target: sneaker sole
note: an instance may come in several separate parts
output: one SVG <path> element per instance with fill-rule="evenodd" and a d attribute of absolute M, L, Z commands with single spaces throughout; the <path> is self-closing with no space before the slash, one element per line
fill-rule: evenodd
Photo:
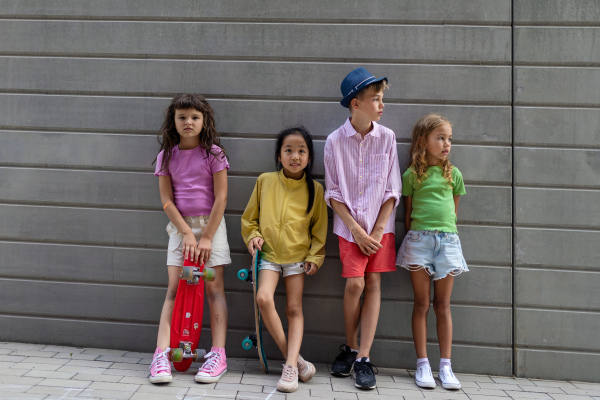
<path fill-rule="evenodd" d="M 416 385 L 422 388 L 428 388 L 432 389 L 436 387 L 436 383 L 434 382 L 423 382 L 416 380 L 415 381 Z"/>
<path fill-rule="evenodd" d="M 331 375 L 338 377 L 346 377 L 350 376 L 351 372 L 350 371 L 346 373 L 336 372 L 331 371 Z"/>
<path fill-rule="evenodd" d="M 446 383 L 446 384 L 442 382 L 442 387 L 445 389 L 456 390 L 461 389 L 461 384 L 454 384 Z"/>
<path fill-rule="evenodd" d="M 172 376 L 159 376 L 155 377 L 150 377 L 150 382 L 154 384 L 163 383 L 168 383 L 172 382 Z"/>
<path fill-rule="evenodd" d="M 376 384 L 375 384 L 372 386 L 362 385 L 358 385 L 360 384 L 356 383 L 356 376 L 353 372 L 352 374 L 352 377 L 355 381 L 355 387 L 362 389 L 374 389 L 376 388 Z"/>
<path fill-rule="evenodd" d="M 227 372 L 226 368 L 222 373 L 218 375 L 213 377 L 207 376 L 200 376 L 196 375 L 194 379 L 196 382 L 201 383 L 213 383 L 218 382 L 221 377 Z"/>
<path fill-rule="evenodd" d="M 276 386 L 277 390 L 286 393 L 291 393 L 297 391 L 298 387 L 297 383 L 296 386 L 289 387 L 281 386 L 280 388 L 279 382 Z"/>

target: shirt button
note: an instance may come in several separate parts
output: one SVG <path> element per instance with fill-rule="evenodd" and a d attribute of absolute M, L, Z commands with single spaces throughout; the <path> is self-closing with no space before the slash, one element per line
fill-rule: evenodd
<path fill-rule="evenodd" d="M 361 195 L 364 193 L 362 191 L 358 193 Z"/>
<path fill-rule="evenodd" d="M 362 159 L 360 159 L 361 164 L 362 163 Z"/>
<path fill-rule="evenodd" d="M 362 176 L 359 176 L 360 179 L 362 179 Z"/>

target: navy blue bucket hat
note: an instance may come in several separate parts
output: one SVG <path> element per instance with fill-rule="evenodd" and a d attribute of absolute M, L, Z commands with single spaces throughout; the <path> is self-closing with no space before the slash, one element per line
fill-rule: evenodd
<path fill-rule="evenodd" d="M 375 78 L 369 71 L 362 67 L 360 67 L 351 71 L 344 79 L 341 84 L 341 90 L 343 98 L 340 103 L 343 107 L 348 108 L 350 101 L 365 87 L 371 84 L 384 80 L 388 83 L 387 77 Z"/>

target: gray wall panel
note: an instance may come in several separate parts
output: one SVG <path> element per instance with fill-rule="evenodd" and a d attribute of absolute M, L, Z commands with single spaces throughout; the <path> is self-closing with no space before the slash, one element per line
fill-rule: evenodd
<path fill-rule="evenodd" d="M 597 86 L 589 83 L 600 81 L 600 68 L 591 68 L 523 67 L 516 67 L 515 72 L 515 104 L 538 104 L 580 106 L 600 106 L 600 93 Z M 560 93 L 560 96 L 553 96 L 554 93 Z"/>
<path fill-rule="evenodd" d="M 101 3 L 91 0 L 3 0 L 0 4 L 0 14 L 12 14 L 35 17 L 94 17 L 175 18 L 180 21 L 190 18 L 236 20 L 252 19 L 267 20 L 289 20 L 293 22 L 306 19 L 332 21 L 330 20 L 389 21 L 428 21 L 438 23 L 449 21 L 483 23 L 510 22 L 510 0 L 480 0 L 476 7 L 468 0 L 431 0 L 425 3 L 419 0 L 375 0 L 370 2 L 369 7 L 347 7 L 345 0 L 330 0 L 326 4 L 319 0 L 307 0 L 300 5 L 292 0 L 281 0 L 267 7 L 260 7 L 243 0 L 232 0 L 225 2 L 217 0 L 205 0 L 201 2 L 190 0 L 158 0 L 150 2 L 142 0 L 132 0 L 125 2 L 117 0 L 106 0 Z"/>
<path fill-rule="evenodd" d="M 542 307 L 596 311 L 600 310 L 600 298 L 597 294 L 600 286 L 600 272 L 582 271 L 517 268 L 515 272 L 515 304 L 521 307 Z M 577 296 L 572 295 L 577 292 Z"/>
<path fill-rule="evenodd" d="M 600 113 L 597 109 L 559 108 L 515 107 L 515 119 L 514 136 L 515 144 L 520 145 L 528 144 L 573 147 L 600 147 Z"/>
<path fill-rule="evenodd" d="M 520 0 L 514 2 L 513 17 L 515 22 L 523 24 L 530 23 L 543 23 L 555 25 L 578 23 L 577 24 L 589 23 L 598 24 L 598 13 L 600 13 L 600 6 L 596 0 Z"/>
<path fill-rule="evenodd" d="M 13 34 L 14 40 L 0 42 L 0 53 L 63 55 L 105 55 L 169 57 L 212 57 L 264 59 L 377 59 L 400 61 L 418 60 L 451 62 L 456 61 L 508 63 L 510 59 L 510 29 L 506 27 L 488 27 L 450 25 L 426 26 L 379 25 L 375 31 L 371 25 L 358 24 L 350 27 L 340 24 L 207 23 L 91 21 L 32 21 L 6 20 L 0 27 L 0 36 Z M 185 46 L 173 46 L 182 38 L 202 38 L 202 40 L 187 41 Z M 31 36 L 38 37 L 35 41 L 26 39 Z M 425 47 L 429 48 L 426 53 L 421 50 Z M 322 78 L 315 76 L 315 81 Z M 398 41 L 404 45 L 397 46 Z M 292 85 L 297 88 L 303 85 Z"/>
<path fill-rule="evenodd" d="M 514 62 L 520 64 L 540 64 L 587 65 L 600 63 L 600 47 L 596 45 L 600 37 L 600 28 L 594 27 L 514 27 Z"/>
<path fill-rule="evenodd" d="M 600 232 L 587 230 L 573 230 L 569 229 L 561 230 L 547 229 L 517 228 L 515 232 L 516 238 L 516 247 L 515 252 L 516 264 L 520 266 L 561 267 L 574 267 L 600 271 L 600 266 L 597 261 L 600 257 Z"/>
<path fill-rule="evenodd" d="M 548 349 L 569 350 L 597 352 L 600 348 L 600 344 L 597 339 L 596 328 L 600 322 L 600 313 L 596 312 L 528 309 L 516 308 L 515 312 L 517 320 L 515 335 L 515 345 L 520 346 L 528 346 Z"/>
<path fill-rule="evenodd" d="M 561 189 L 534 188 L 530 189 L 522 188 L 515 188 L 515 202 L 517 206 L 515 210 L 515 223 L 524 225 L 551 226 L 589 228 L 600 228 L 600 191 Z"/>
<path fill-rule="evenodd" d="M 517 375 L 526 378 L 540 378 L 552 380 L 590 381 L 594 382 L 598 380 L 597 372 L 600 367 L 600 355 L 593 353 L 571 352 L 530 349 L 517 349 L 516 353 Z M 570 398 L 576 398 L 576 396 L 595 396 L 600 394 L 598 391 L 565 388 L 564 390 Z M 560 365 L 560 368 L 547 368 L 551 365 Z"/>
<path fill-rule="evenodd" d="M 169 97 L 176 93 L 189 91 L 190 86 L 206 96 L 242 98 L 279 98 L 293 100 L 301 99 L 311 101 L 324 99 L 338 102 L 341 95 L 338 85 L 318 85 L 322 81 L 336 81 L 353 67 L 347 64 L 335 63 L 303 63 L 211 60 L 197 61 L 136 60 L 115 62 L 115 60 L 75 60 L 75 66 L 79 67 L 79 75 L 73 76 L 64 73 L 60 62 L 53 63 L 45 59 L 38 60 L 26 57 L 26 67 L 21 69 L 21 63 L 6 60 L 5 65 L 8 71 L 16 77 L 5 84 L 9 90 L 21 89 L 26 91 L 46 89 L 53 93 L 68 92 L 110 93 L 152 94 Z M 385 95 L 386 100 L 393 100 L 461 103 L 470 102 L 485 104 L 504 105 L 510 103 L 510 67 L 500 66 L 417 65 L 409 64 L 389 65 L 383 64 L 373 64 L 368 66 L 373 75 L 386 75 L 392 85 Z M 38 80 L 51 82 L 38 85 Z M 181 76 L 191 77 L 182 81 Z M 285 76 L 280 75 L 282 70 L 286 71 Z M 43 66 L 48 63 L 48 70 Z"/>
<path fill-rule="evenodd" d="M 520 172 L 515 178 L 515 184 L 522 185 L 543 185 L 549 187 L 555 186 L 589 188 L 600 188 L 600 176 L 598 172 L 600 168 L 600 150 L 547 148 L 530 148 L 518 147 L 514 149 L 515 169 Z"/>

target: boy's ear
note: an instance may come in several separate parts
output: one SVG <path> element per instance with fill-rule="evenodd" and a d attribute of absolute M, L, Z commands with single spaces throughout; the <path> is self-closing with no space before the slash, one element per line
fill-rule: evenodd
<path fill-rule="evenodd" d="M 350 101 L 350 107 L 351 109 L 359 107 L 358 106 L 358 99 L 359 98 L 355 97 Z"/>

